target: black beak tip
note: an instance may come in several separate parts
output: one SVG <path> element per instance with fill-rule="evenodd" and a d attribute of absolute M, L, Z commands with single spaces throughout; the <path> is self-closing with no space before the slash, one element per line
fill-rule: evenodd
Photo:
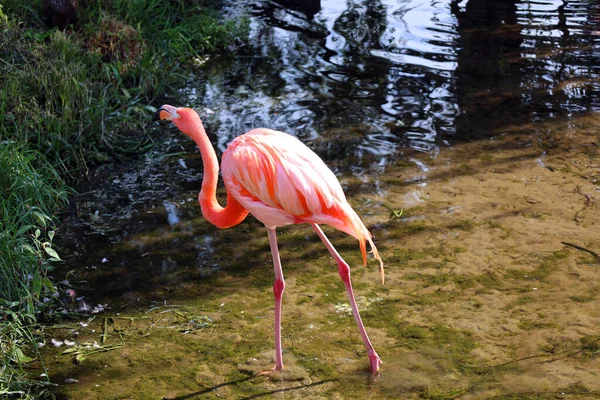
<path fill-rule="evenodd" d="M 162 110 L 162 108 L 159 108 L 154 114 L 152 118 L 152 121 L 155 121 L 160 120 L 160 113 Z"/>

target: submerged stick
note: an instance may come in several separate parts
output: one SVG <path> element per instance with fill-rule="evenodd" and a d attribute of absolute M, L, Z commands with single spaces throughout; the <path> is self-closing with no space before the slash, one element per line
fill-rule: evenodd
<path fill-rule="evenodd" d="M 593 251 L 577 245 L 567 242 L 561 242 L 562 244 L 576 249 L 582 251 L 586 252 L 590 254 L 599 262 L 600 262 L 600 255 L 597 253 Z"/>
<path fill-rule="evenodd" d="M 108 332 L 108 318 L 106 317 L 104 317 L 103 326 L 103 331 L 101 337 L 101 342 L 103 345 L 106 341 Z"/>

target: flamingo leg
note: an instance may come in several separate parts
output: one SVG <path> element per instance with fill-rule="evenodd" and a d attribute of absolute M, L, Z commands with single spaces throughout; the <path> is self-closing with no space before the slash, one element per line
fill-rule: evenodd
<path fill-rule="evenodd" d="M 338 271 L 340 276 L 344 283 L 352 311 L 369 358 L 373 375 L 378 374 L 381 361 L 370 341 L 359 313 L 358 307 L 356 303 L 350 277 L 350 269 L 347 263 L 342 258 L 317 224 L 312 224 L 314 229 L 331 254 L 338 264 Z"/>
<path fill-rule="evenodd" d="M 285 283 L 282 270 L 278 248 L 275 229 L 268 229 L 268 234 L 271 250 L 275 275 L 275 281 L 273 286 L 273 290 L 275 299 L 275 334 L 276 356 L 276 363 L 275 370 L 279 371 L 283 369 L 281 336 L 281 321 L 282 297 L 285 287 Z"/>

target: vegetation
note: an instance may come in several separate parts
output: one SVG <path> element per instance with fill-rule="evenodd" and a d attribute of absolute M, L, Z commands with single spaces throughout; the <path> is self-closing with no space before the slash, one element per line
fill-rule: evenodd
<path fill-rule="evenodd" d="M 14 143 L 4 141 L 0 147 L 0 168 L 3 172 L 0 176 L 0 323 L 0 347 L 2 351 L 0 373 L 0 395 L 14 394 L 22 397 L 34 388 L 38 394 L 45 391 L 46 387 L 44 383 L 29 380 L 22 368 L 23 364 L 34 360 L 25 354 L 23 347 L 36 347 L 36 323 L 40 314 L 45 313 L 52 304 L 51 300 L 58 292 L 46 275 L 52 268 L 52 262 L 61 260 L 52 246 L 54 232 L 50 227 L 51 216 L 66 203 L 67 193 L 61 180 L 54 169 L 37 152 L 24 149 Z"/>
<path fill-rule="evenodd" d="M 39 2 L 31 1 L 24 5 L 21 1 L 7 0 L 2 18 L 2 32 L 0 39 L 4 62 L 0 66 L 0 138 L 27 142 L 46 156 L 70 182 L 87 176 L 91 168 L 114 158 L 126 158 L 151 146 L 150 137 L 145 134 L 153 107 L 165 94 L 175 96 L 178 88 L 184 81 L 188 65 L 201 53 L 224 49 L 246 33 L 247 23 L 222 22 L 214 12 L 182 1 L 150 0 L 94 2 L 80 8 L 81 25 L 68 32 L 46 29 L 39 18 Z"/>
<path fill-rule="evenodd" d="M 0 6 L 0 172 L 0 329 L 1 340 L 0 397 L 33 398 L 52 396 L 48 381 L 31 378 L 22 366 L 35 361 L 45 371 L 37 349 L 40 323 L 51 314 L 60 296 L 48 273 L 61 258 L 52 245 L 55 232 L 52 227 L 57 213 L 68 201 L 68 189 L 64 182 L 74 185 L 86 178 L 94 168 L 107 162 L 135 156 L 153 145 L 146 129 L 154 107 L 164 96 L 176 96 L 195 59 L 202 54 L 226 49 L 247 34 L 247 22 L 236 23 L 224 20 L 201 1 L 165 0 L 142 0 L 80 1 L 79 24 L 64 31 L 49 29 L 44 23 L 39 0 L 4 0 Z"/>

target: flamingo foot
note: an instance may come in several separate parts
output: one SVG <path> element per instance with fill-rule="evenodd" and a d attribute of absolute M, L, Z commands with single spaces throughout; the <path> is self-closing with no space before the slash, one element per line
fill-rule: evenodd
<path fill-rule="evenodd" d="M 270 376 L 274 373 L 282 373 L 283 371 L 283 366 L 279 368 L 276 366 L 272 367 L 274 368 L 257 373 L 257 376 Z"/>
<path fill-rule="evenodd" d="M 304 381 L 309 379 L 309 374 L 306 369 L 298 365 L 297 361 L 292 354 L 289 354 L 286 364 L 278 367 L 272 350 L 261 354 L 255 358 L 249 359 L 247 363 L 238 365 L 238 370 L 243 373 L 258 377 L 265 377 L 270 380 L 295 382 L 296 381 Z"/>
<path fill-rule="evenodd" d="M 380 371 L 380 368 L 381 360 L 376 352 L 374 352 L 369 354 L 369 358 L 371 366 L 371 371 L 373 376 L 379 375 Z"/>

